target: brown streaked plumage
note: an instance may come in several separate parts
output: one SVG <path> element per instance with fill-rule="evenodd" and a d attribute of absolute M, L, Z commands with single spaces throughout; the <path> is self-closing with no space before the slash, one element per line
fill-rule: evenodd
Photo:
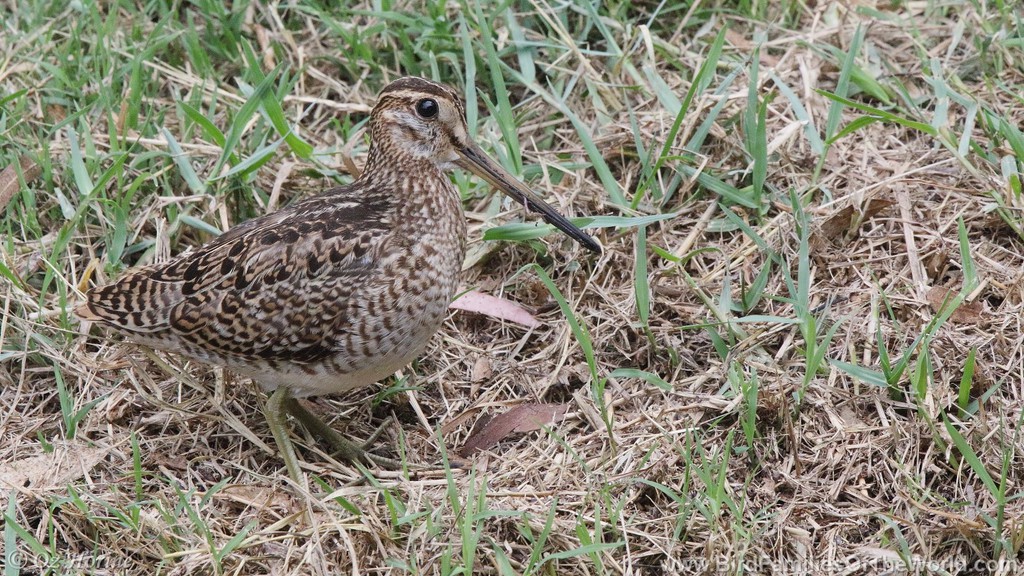
<path fill-rule="evenodd" d="M 456 288 L 465 250 L 465 223 L 459 196 L 444 172 L 456 166 L 470 170 L 533 209 L 588 248 L 599 253 L 599 244 L 575 227 L 489 159 L 469 139 L 462 102 L 452 89 L 420 78 L 405 77 L 386 86 L 371 114 L 371 147 L 363 175 L 350 185 L 335 188 L 266 216 L 243 222 L 204 246 L 161 264 L 134 269 L 113 283 L 93 289 L 75 312 L 83 319 L 97 321 L 143 344 L 228 368 L 250 377 L 273 393 L 267 415 L 293 479 L 300 478 L 286 434 L 280 428 L 282 407 L 328 438 L 347 458 L 364 456 L 302 409 L 291 397 L 339 392 L 381 380 L 414 360 L 440 326 Z"/>

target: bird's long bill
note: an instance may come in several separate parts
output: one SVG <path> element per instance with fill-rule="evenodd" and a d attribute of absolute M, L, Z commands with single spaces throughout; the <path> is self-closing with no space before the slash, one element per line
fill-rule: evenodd
<path fill-rule="evenodd" d="M 517 201 L 523 203 L 531 210 L 540 213 L 545 221 L 551 224 L 592 252 L 600 254 L 603 250 L 598 242 L 577 227 L 491 159 L 476 145 L 472 143 L 459 151 L 460 158 L 456 163 L 461 167 L 482 178 Z"/>

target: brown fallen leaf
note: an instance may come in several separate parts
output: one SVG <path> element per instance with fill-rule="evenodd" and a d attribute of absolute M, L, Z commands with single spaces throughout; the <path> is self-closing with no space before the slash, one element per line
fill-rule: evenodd
<path fill-rule="evenodd" d="M 456 416 L 447 420 L 442 426 L 440 432 L 441 436 L 447 436 L 464 423 L 472 418 L 480 409 L 479 407 L 472 407 L 462 412 Z"/>
<path fill-rule="evenodd" d="M 529 312 L 521 306 L 513 302 L 470 289 L 450 304 L 450 308 L 478 313 L 516 323 L 531 328 L 540 327 L 540 322 Z"/>
<path fill-rule="evenodd" d="M 471 382 L 478 383 L 490 378 L 493 373 L 493 368 L 490 359 L 485 356 L 481 356 L 476 361 L 472 369 L 471 378 Z"/>
<path fill-rule="evenodd" d="M 19 188 L 18 172 L 14 165 L 9 165 L 0 172 L 0 213 L 4 210 L 13 197 L 17 192 Z M 28 157 L 23 155 L 19 159 L 20 168 L 26 184 L 30 183 L 41 174 L 41 167 Z"/>
<path fill-rule="evenodd" d="M 880 198 L 872 198 L 865 203 L 863 210 L 858 211 L 854 206 L 847 206 L 830 215 L 821 225 L 821 233 L 826 238 L 834 241 L 856 236 L 861 225 L 875 216 L 884 209 L 894 205 L 893 201 Z"/>
<path fill-rule="evenodd" d="M 983 309 L 981 301 L 975 301 L 971 302 L 964 302 L 954 310 L 950 317 L 953 322 L 964 324 L 980 324 L 983 318 Z M 947 306 L 951 305 L 953 300 L 958 295 L 956 291 L 940 286 L 935 286 L 930 289 L 926 295 L 926 299 L 934 312 L 938 314 Z"/>
<path fill-rule="evenodd" d="M 949 255 L 945 248 L 940 247 L 929 256 L 924 259 L 924 268 L 928 278 L 933 281 L 938 281 L 945 277 L 949 267 L 950 261 Z"/>
<path fill-rule="evenodd" d="M 6 497 L 13 490 L 28 490 L 35 493 L 65 488 L 66 484 L 84 476 L 108 454 L 110 448 L 101 448 L 75 442 L 55 445 L 53 451 L 0 464 L 0 500 L 6 508 Z"/>
<path fill-rule="evenodd" d="M 725 33 L 726 41 L 743 52 L 752 52 L 756 44 L 752 37 L 744 33 L 735 31 L 730 28 L 726 28 Z M 770 53 L 768 50 L 761 50 L 759 54 L 761 65 L 767 68 L 773 68 L 777 66 L 779 62 L 779 58 Z"/>
<path fill-rule="evenodd" d="M 289 492 L 281 490 L 276 486 L 231 484 L 212 494 L 215 500 L 220 500 L 240 505 L 242 510 L 252 510 L 258 512 L 262 512 L 271 508 L 290 512 L 302 507 L 296 501 Z"/>
<path fill-rule="evenodd" d="M 519 433 L 539 430 L 544 426 L 556 424 L 563 418 L 567 409 L 567 404 L 522 404 L 502 414 L 496 416 L 484 425 L 480 430 L 474 431 L 463 447 L 458 450 L 458 454 L 465 457 L 479 451 L 492 447 L 513 433 Z"/>

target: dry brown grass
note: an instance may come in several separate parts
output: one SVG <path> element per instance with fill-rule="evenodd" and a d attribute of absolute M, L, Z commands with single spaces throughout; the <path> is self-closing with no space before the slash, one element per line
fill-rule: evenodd
<path fill-rule="evenodd" d="M 410 463 L 434 465 L 468 439 L 477 421 L 525 402 L 566 403 L 569 413 L 550 433 L 517 434 L 470 460 L 470 468 L 419 472 L 363 471 L 334 461 L 319 445 L 296 430 L 304 469 L 320 478 L 305 495 L 290 487 L 261 412 L 265 399 L 250 383 L 219 370 L 83 332 L 65 316 L 90 262 L 99 259 L 95 282 L 108 278 L 103 259 L 113 218 L 97 203 L 63 241 L 56 187 L 77 207 L 67 132 L 54 129 L 46 151 L 32 150 L 48 168 L 26 188 L 34 191 L 42 237 L 26 233 L 24 196 L 6 206 L 2 263 L 24 282 L 3 279 L 0 480 L 9 555 L 16 548 L 22 573 L 316 574 L 453 573 L 453 565 L 474 573 L 616 574 L 1017 574 L 1024 560 L 1024 443 L 1021 432 L 1024 380 L 1020 321 L 1024 298 L 1019 208 L 997 160 L 1013 151 L 977 124 L 969 136 L 976 147 L 964 160 L 922 132 L 881 121 L 845 136 L 830 148 L 820 173 L 794 110 L 767 72 L 789 85 L 821 131 L 832 103 L 814 90 L 835 91 L 839 69 L 820 47 L 848 49 L 858 24 L 866 27 L 863 67 L 872 67 L 885 87 L 904 86 L 928 123 L 936 105 L 926 66 L 935 58 L 949 83 L 1013 126 L 1024 126 L 1023 83 L 1021 55 L 994 45 L 979 51 L 991 15 L 966 5 L 945 15 L 913 6 L 888 23 L 836 5 L 795 11 L 789 28 L 721 15 L 701 32 L 676 12 L 679 26 L 652 25 L 657 57 L 652 59 L 639 16 L 625 23 L 607 21 L 627 55 L 621 60 L 569 49 L 536 14 L 537 63 L 554 82 L 577 81 L 564 103 L 582 119 L 629 199 L 642 173 L 634 138 L 660 147 L 674 121 L 643 69 L 650 66 L 680 100 L 719 28 L 729 22 L 724 60 L 710 88 L 684 113 L 676 154 L 721 99 L 712 93 L 735 66 L 742 66 L 696 162 L 669 160 L 658 183 L 666 187 L 685 163 L 741 188 L 750 183 L 743 118 L 755 32 L 765 33 L 758 96 L 776 95 L 766 109 L 769 193 L 762 212 L 730 207 L 768 245 L 766 250 L 724 216 L 721 197 L 685 177 L 664 207 L 642 200 L 635 213 L 676 212 L 676 217 L 647 226 L 647 244 L 686 259 L 677 265 L 649 250 L 650 339 L 638 325 L 635 226 L 598 232 L 607 252 L 596 260 L 555 235 L 543 255 L 522 244 L 490 244 L 464 277 L 465 284 L 537 309 L 543 327 L 530 331 L 481 316 L 456 311 L 412 370 L 414 391 L 380 396 L 381 386 L 313 401 L 310 407 L 356 438 L 389 421 L 379 450 L 401 446 Z M 348 62 L 337 37 L 313 15 L 292 11 L 284 28 L 273 6 L 254 6 L 245 26 L 268 70 L 285 60 L 299 77 L 283 105 L 306 139 L 341 173 L 361 164 L 366 142 L 344 140 L 338 127 L 361 120 L 383 82 L 379 66 Z M 165 173 L 132 166 L 132 158 L 168 148 L 165 138 L 108 125 L 117 115 L 87 114 L 98 177 L 111 163 L 111 133 L 133 143 L 124 178 L 108 185 L 110 198 L 139 175 L 145 179 L 128 216 L 128 245 L 150 238 L 155 245 L 126 259 L 162 259 L 206 238 L 168 220 L 168 204 L 222 228 L 247 209 L 264 210 L 248 189 L 273 191 L 272 207 L 329 185 L 312 163 L 279 151 L 248 186 L 219 183 L 216 195 L 195 195 L 164 160 Z M 544 168 L 532 185 L 574 214 L 620 215 L 592 169 L 562 170 L 557 163 L 589 161 L 578 131 L 551 103 L 510 80 L 525 164 Z M 218 102 L 236 109 L 241 97 L 227 65 L 214 82 L 157 54 L 143 62 L 148 89 L 142 110 L 167 110 L 166 124 L 204 179 L 222 152 L 173 113 L 177 101 Z M 826 362 L 806 381 L 809 347 L 797 323 L 772 322 L 767 316 L 793 319 L 800 304 L 811 308 L 822 333 L 839 323 L 826 357 L 879 370 L 881 345 L 894 360 L 907 351 L 911 368 L 889 388 L 871 385 Z M 27 87 L 27 125 L 40 130 L 69 113 L 46 99 L 46 72 L 19 65 L 47 52 L 0 40 L 16 60 L 0 65 L 0 84 L 8 94 Z M 625 367 L 655 373 L 672 386 L 667 392 L 639 378 L 613 378 L 597 399 L 583 349 L 537 274 L 524 265 L 541 262 L 589 332 L 600 376 Z M 957 219 L 962 219 L 980 284 L 959 314 L 935 329 L 936 286 L 959 290 L 964 280 Z M 810 222 L 809 300 L 798 304 L 786 278 L 798 278 L 801 236 L 788 191 L 799 195 Z M 478 189 L 467 203 L 474 249 L 483 227 L 522 216 L 515 208 L 498 217 L 489 195 Z M 752 319 L 722 299 L 727 286 L 735 302 L 766 265 L 773 268 Z M 1010 501 L 999 502 L 950 433 L 946 420 L 966 441 Z M 969 390 L 978 410 L 966 415 L 957 408 L 963 370 L 971 349 L 978 362 Z M 750 413 L 736 375 L 757 381 L 756 409 Z M 501 146 L 496 123 L 488 119 L 479 134 L 486 147 Z M 948 124 L 958 137 L 967 111 L 954 101 Z M 73 435 L 66 418 L 91 402 Z M 509 31 L 501 25 L 493 36 L 499 49 L 509 46 Z M 125 55 L 132 41 L 119 36 L 111 53 Z M 723 338 L 728 356 L 718 354 L 711 332 Z M 382 21 L 368 14 L 360 24 L 368 29 Z M 600 403 L 606 403 L 610 430 L 601 420 Z M 862 114 L 846 108 L 843 125 Z M 860 92 L 854 100 L 883 106 Z M 927 347 L 911 348 L 922 333 Z"/>

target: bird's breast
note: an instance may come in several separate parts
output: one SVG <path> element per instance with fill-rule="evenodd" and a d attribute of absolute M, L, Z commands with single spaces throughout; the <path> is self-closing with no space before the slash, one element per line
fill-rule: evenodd
<path fill-rule="evenodd" d="M 334 347 L 339 351 L 332 360 L 316 367 L 317 375 L 288 374 L 286 382 L 277 383 L 290 386 L 297 396 L 339 392 L 379 381 L 407 365 L 422 353 L 443 322 L 459 284 L 459 277 L 465 253 L 466 227 L 460 200 L 454 189 L 446 179 L 435 195 L 425 195 L 410 185 L 405 187 L 422 200 L 408 203 L 394 220 L 395 226 L 386 241 L 387 246 L 378 262 L 377 270 L 349 302 L 350 312 L 343 316 L 346 324 L 336 331 L 340 336 Z"/>

